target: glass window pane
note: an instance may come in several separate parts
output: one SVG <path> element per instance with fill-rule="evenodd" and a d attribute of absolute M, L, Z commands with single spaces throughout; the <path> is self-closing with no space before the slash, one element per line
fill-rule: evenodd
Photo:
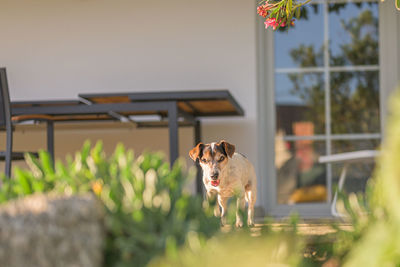
<path fill-rule="evenodd" d="M 292 141 L 294 142 L 284 141 L 282 137 L 277 136 L 275 148 L 275 164 L 277 171 L 277 203 L 282 204 L 309 203 L 314 202 L 326 202 L 327 197 L 326 180 L 326 169 L 325 164 L 318 164 L 318 157 L 325 154 L 325 142 L 306 140 Z"/>
<path fill-rule="evenodd" d="M 283 135 L 291 135 L 306 136 L 318 134 L 323 134 L 325 131 L 325 118 L 324 83 L 323 74 L 318 73 L 306 74 L 290 74 L 277 74 L 275 77 L 276 86 L 275 93 L 277 132 L 282 132 Z"/>
<path fill-rule="evenodd" d="M 379 41 L 378 30 L 378 3 L 372 2 L 366 3 L 341 3 L 329 4 L 329 19 L 330 53 L 330 63 L 332 66 L 355 65 L 377 65 L 379 61 L 378 45 Z"/>
<path fill-rule="evenodd" d="M 331 106 L 332 134 L 338 134 L 361 133 L 376 133 L 380 132 L 379 90 L 379 75 L 378 71 L 371 71 L 367 72 L 331 72 Z"/>
<path fill-rule="evenodd" d="M 301 19 L 295 21 L 295 26 L 290 28 L 289 30 L 279 31 L 275 31 L 275 62 L 276 68 L 312 67 L 319 66 L 323 66 L 323 18 L 322 5 L 308 5 L 301 11 Z"/>
<path fill-rule="evenodd" d="M 343 190 L 348 193 L 353 192 L 365 192 L 365 188 L 368 180 L 371 176 L 375 165 L 373 160 L 365 160 L 361 162 L 356 162 L 352 163 L 348 166 L 346 178 L 344 185 Z M 367 140 L 350 140 L 332 141 L 332 147 L 333 153 L 339 153 L 355 151 L 362 150 L 375 150 L 380 145 L 380 141 L 376 139 L 371 139 Z M 343 163 L 333 163 L 332 166 L 332 175 L 333 191 L 337 188 L 338 181 L 344 165 Z"/>

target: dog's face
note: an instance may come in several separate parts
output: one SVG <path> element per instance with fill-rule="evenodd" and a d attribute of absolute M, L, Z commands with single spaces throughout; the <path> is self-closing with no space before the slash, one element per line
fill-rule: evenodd
<path fill-rule="evenodd" d="M 199 161 L 201 167 L 204 173 L 210 180 L 213 186 L 218 186 L 222 177 L 219 174 L 223 171 L 226 166 L 228 161 L 233 155 L 235 151 L 235 146 L 223 140 L 217 143 L 206 144 L 200 143 L 189 152 L 189 156 L 195 161 Z"/>

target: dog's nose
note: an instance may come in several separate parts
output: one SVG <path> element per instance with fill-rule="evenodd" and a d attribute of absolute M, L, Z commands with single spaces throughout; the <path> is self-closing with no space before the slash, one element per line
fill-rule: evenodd
<path fill-rule="evenodd" d="M 218 175 L 218 173 L 214 173 L 211 175 L 211 179 L 213 180 L 217 180 L 218 178 L 219 173 Z"/>

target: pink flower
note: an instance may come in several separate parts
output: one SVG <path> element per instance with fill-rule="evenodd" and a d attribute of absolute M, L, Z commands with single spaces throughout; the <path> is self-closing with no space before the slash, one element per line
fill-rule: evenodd
<path fill-rule="evenodd" d="M 264 22 L 266 30 L 268 27 L 272 27 L 274 31 L 275 29 L 276 31 L 276 29 L 279 25 L 276 20 L 275 18 L 267 18 L 265 22 Z"/>
<path fill-rule="evenodd" d="M 265 5 L 261 5 L 257 7 L 257 11 L 258 15 L 259 15 L 265 18 L 266 17 L 268 16 L 268 12 L 272 7 L 273 9 L 273 5 L 269 4 L 263 4 Z"/>
<path fill-rule="evenodd" d="M 284 27 L 286 26 L 286 22 L 285 21 L 279 22 L 277 22 L 275 18 L 267 18 L 265 22 L 264 22 L 266 30 L 268 27 L 272 27 L 274 31 L 278 27 Z M 294 19 L 292 19 L 290 23 L 291 26 L 294 26 Z"/>

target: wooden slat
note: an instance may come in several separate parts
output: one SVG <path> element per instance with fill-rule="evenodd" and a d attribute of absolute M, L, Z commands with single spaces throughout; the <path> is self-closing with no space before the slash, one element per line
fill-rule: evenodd
<path fill-rule="evenodd" d="M 13 122 L 16 122 L 28 120 L 53 120 L 53 116 L 40 114 L 33 114 L 29 115 L 24 115 L 14 116 L 11 118 Z"/>
<path fill-rule="evenodd" d="M 187 103 L 181 101 L 179 102 L 178 103 L 178 108 L 186 112 L 191 114 L 195 112 L 194 111 Z"/>
<path fill-rule="evenodd" d="M 210 100 L 206 101 L 192 101 L 188 102 L 199 112 L 204 113 L 219 113 L 234 112 L 236 111 L 234 106 L 227 100 Z"/>
<path fill-rule="evenodd" d="M 89 98 L 87 99 L 95 103 L 127 103 L 131 102 L 129 98 L 129 96 L 109 96 L 105 97 L 97 97 Z"/>

